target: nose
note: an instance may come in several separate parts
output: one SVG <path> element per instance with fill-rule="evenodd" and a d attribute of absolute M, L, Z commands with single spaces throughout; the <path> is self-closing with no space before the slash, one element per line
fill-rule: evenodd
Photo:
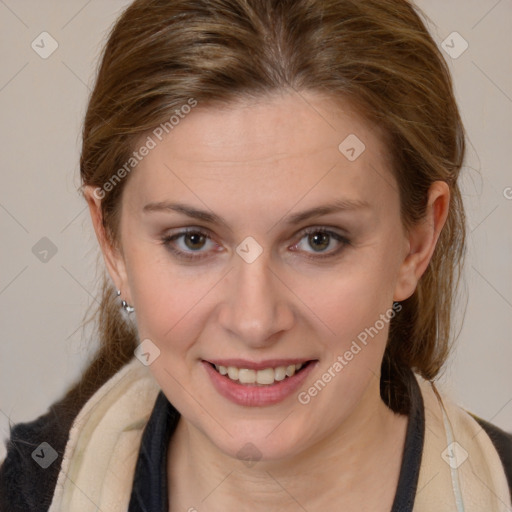
<path fill-rule="evenodd" d="M 274 270 L 270 268 L 265 250 L 254 262 L 248 263 L 240 258 L 235 263 L 235 269 L 227 274 L 225 283 L 226 297 L 220 309 L 218 319 L 222 328 L 229 332 L 231 336 L 250 348 L 264 348 L 276 342 L 280 338 L 275 334 L 291 329 L 294 322 L 294 310 L 289 298 L 293 295 L 283 283 Z"/>

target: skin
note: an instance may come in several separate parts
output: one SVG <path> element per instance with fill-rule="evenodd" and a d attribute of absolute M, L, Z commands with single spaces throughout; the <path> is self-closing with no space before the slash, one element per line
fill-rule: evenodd
<path fill-rule="evenodd" d="M 225 106 L 198 106 L 139 163 L 128 179 L 122 200 L 119 251 L 108 244 L 101 225 L 100 203 L 89 186 L 85 191 L 94 225 L 111 278 L 129 304 L 134 306 L 140 339 L 150 338 L 162 352 L 149 368 L 165 394 L 182 415 L 168 449 L 168 476 L 171 493 L 170 510 L 300 510 L 389 511 L 395 495 L 408 417 L 395 414 L 381 401 L 379 389 L 380 368 L 388 333 L 388 324 L 306 405 L 299 404 L 296 393 L 277 404 L 261 407 L 238 406 L 217 393 L 201 363 L 202 359 L 237 357 L 258 361 L 273 358 L 301 358 L 319 360 L 300 392 L 308 389 L 348 349 L 359 333 L 377 321 L 394 303 L 410 297 L 429 262 L 448 212 L 449 188 L 443 181 L 431 186 L 425 220 L 406 232 L 400 218 L 398 187 L 386 161 L 388 156 L 379 133 L 346 105 L 313 93 L 285 93 Z M 287 227 L 286 216 L 341 198 L 368 202 L 368 207 L 333 213 Z M 141 212 L 145 204 L 156 201 L 177 201 L 221 215 L 229 225 L 213 224 L 174 212 Z M 205 229 L 211 238 L 200 242 L 183 236 L 174 242 L 174 248 L 206 258 L 191 262 L 177 258 L 161 243 L 161 236 L 177 233 L 188 227 Z M 349 161 L 337 148 L 349 134 L 356 134 L 367 148 L 355 161 Z M 303 230 L 324 227 L 345 236 L 351 243 L 344 245 L 331 236 L 319 249 Z M 254 262 L 248 263 L 235 252 L 238 245 L 250 235 L 264 250 Z M 260 460 L 250 466 L 237 459 L 237 452 L 249 442 L 256 446 Z M 321 259 L 317 255 L 338 252 L 337 256 Z"/>

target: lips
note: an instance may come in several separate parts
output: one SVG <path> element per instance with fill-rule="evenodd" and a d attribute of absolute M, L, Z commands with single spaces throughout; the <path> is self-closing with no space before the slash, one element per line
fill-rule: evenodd
<path fill-rule="evenodd" d="M 258 370 L 246 368 L 240 368 L 233 366 L 214 365 L 215 369 L 222 375 L 227 375 L 232 381 L 237 381 L 241 384 L 272 385 L 277 381 L 278 382 L 291 377 L 303 367 L 302 363 L 284 366 L 279 366 L 275 368 L 269 367 Z"/>
<path fill-rule="evenodd" d="M 257 362 L 248 360 L 232 358 L 230 359 L 217 359 L 205 360 L 214 365 L 228 367 L 230 366 L 238 368 L 258 370 L 269 368 L 276 368 L 282 366 L 288 367 L 287 366 L 299 364 L 305 364 L 312 359 L 299 358 L 289 359 L 270 359 Z"/>
<path fill-rule="evenodd" d="M 296 390 L 301 385 L 318 362 L 317 360 L 297 359 L 276 359 L 257 362 L 238 359 L 222 359 L 224 360 L 201 361 L 215 388 L 222 396 L 239 405 L 252 406 L 263 406 L 275 404 L 284 400 Z M 283 368 L 285 368 L 285 375 L 283 376 Z"/>

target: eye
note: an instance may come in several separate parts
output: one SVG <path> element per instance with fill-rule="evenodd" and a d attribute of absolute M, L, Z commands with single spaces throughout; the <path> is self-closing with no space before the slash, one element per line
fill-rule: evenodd
<path fill-rule="evenodd" d="M 311 256 L 306 256 L 307 258 L 318 259 L 332 257 L 336 256 L 343 250 L 345 246 L 350 245 L 350 241 L 344 236 L 327 228 L 321 227 L 316 227 L 312 228 L 309 228 L 302 233 L 301 241 L 305 239 L 308 245 L 313 248 L 313 253 L 318 253 Z M 327 251 L 325 249 L 332 245 L 333 239 L 339 247 L 333 250 Z M 292 250 L 298 247 L 300 248 L 301 242 L 298 243 L 294 245 Z"/>
<path fill-rule="evenodd" d="M 174 254 L 180 258 L 188 260 L 198 260 L 207 257 L 207 251 L 201 251 L 206 245 L 205 241 L 210 241 L 214 246 L 219 247 L 211 241 L 211 237 L 205 232 L 195 229 L 189 229 L 173 235 L 166 235 L 161 239 L 164 246 Z M 176 240 L 182 239 L 183 244 L 181 249 L 176 247 Z M 206 253 L 198 255 L 192 253 Z M 186 252 L 190 250 L 191 252 Z"/>
<path fill-rule="evenodd" d="M 299 242 L 291 247 L 291 251 L 302 251 L 311 254 L 306 256 L 306 258 L 315 259 L 319 259 L 337 256 L 346 246 L 350 245 L 350 241 L 344 236 L 336 232 L 324 227 L 313 227 L 303 231 Z M 188 229 L 175 234 L 164 236 L 161 240 L 163 245 L 176 256 L 181 259 L 195 261 L 208 257 L 208 250 L 202 250 L 210 243 L 211 247 L 210 250 L 217 250 L 220 246 L 213 242 L 209 234 L 199 229 Z M 301 243 L 304 238 L 309 246 L 313 248 L 312 254 L 301 246 Z M 326 251 L 329 246 L 338 245 L 337 249 Z M 179 244 L 177 243 L 181 238 L 181 248 L 177 247 Z"/>

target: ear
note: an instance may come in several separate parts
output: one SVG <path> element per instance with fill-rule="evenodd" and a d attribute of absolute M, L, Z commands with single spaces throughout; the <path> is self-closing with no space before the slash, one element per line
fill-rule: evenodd
<path fill-rule="evenodd" d="M 435 181 L 429 189 L 428 202 L 424 219 L 410 228 L 407 234 L 407 253 L 400 267 L 394 294 L 394 301 L 401 301 L 410 297 L 414 292 L 419 280 L 427 268 L 433 253 L 441 231 L 445 223 L 448 214 L 450 197 L 450 189 L 445 181 Z"/>
<path fill-rule="evenodd" d="M 102 221 L 101 201 L 104 196 L 104 191 L 96 187 L 90 186 L 84 186 L 83 189 L 84 196 L 88 204 L 91 217 L 96 236 L 99 243 L 108 272 L 117 289 L 121 290 L 124 299 L 129 302 L 129 293 L 126 293 L 128 289 L 127 284 L 126 268 L 122 252 L 119 248 L 114 246 L 108 236 Z"/>

